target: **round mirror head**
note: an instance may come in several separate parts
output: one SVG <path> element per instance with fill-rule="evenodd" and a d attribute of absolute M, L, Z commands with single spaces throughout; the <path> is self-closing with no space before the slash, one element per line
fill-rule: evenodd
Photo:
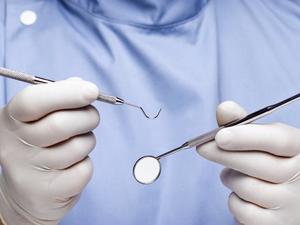
<path fill-rule="evenodd" d="M 145 156 L 139 159 L 138 159 L 134 166 L 133 170 L 133 174 L 135 178 L 139 183 L 144 184 L 150 184 L 154 182 L 159 176 L 161 171 L 161 168 L 160 163 L 158 159 L 152 156 Z"/>

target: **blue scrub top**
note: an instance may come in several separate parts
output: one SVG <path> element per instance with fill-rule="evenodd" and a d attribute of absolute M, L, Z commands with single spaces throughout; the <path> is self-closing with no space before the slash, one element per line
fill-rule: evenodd
<path fill-rule="evenodd" d="M 157 155 L 184 142 L 188 139 L 215 127 L 215 108 L 221 101 L 230 99 L 239 102 L 250 112 L 300 91 L 300 1 L 243 0 L 52 0 L 0 0 L 0 65 L 10 68 L 58 80 L 73 76 L 80 76 L 97 84 L 103 92 L 120 96 L 131 102 L 145 106 L 147 111 L 154 112 L 160 107 L 164 108 L 159 119 L 148 121 L 137 111 L 128 107 L 119 107 L 97 102 L 95 106 L 99 109 L 102 119 L 100 126 L 95 131 L 98 143 L 91 157 L 95 166 L 94 177 L 84 191 L 80 201 L 60 224 L 65 225 L 199 225 L 221 225 L 234 223 L 227 207 L 227 196 L 229 191 L 224 188 L 219 180 L 220 166 L 203 159 L 192 149 L 162 160 L 163 170 L 160 179 L 152 185 L 144 186 L 136 182 L 132 175 L 132 168 L 136 159 L 143 155 Z M 300 128 L 299 103 L 294 104 L 266 118 L 264 122 L 284 122 Z M 27 84 L 0 78 L 1 104 L 2 106 Z M 24 10 L 33 10 L 37 15 L 37 21 L 28 27 L 20 22 L 20 16 Z"/>

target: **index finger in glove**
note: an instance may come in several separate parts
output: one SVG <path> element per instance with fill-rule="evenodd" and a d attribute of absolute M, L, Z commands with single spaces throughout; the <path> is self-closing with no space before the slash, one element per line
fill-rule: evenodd
<path fill-rule="evenodd" d="M 225 151 L 219 148 L 218 147 L 215 142 L 211 142 L 197 148 L 198 153 L 205 158 L 223 165 L 227 167 L 256 178 L 274 183 L 282 183 L 286 182 L 290 180 L 299 173 L 300 169 L 299 159 L 298 157 L 288 158 L 279 157 L 265 152 L 253 151 L 244 152 L 240 151 Z"/>
<path fill-rule="evenodd" d="M 57 170 L 57 175 L 52 181 L 49 187 L 50 191 L 54 196 L 59 197 L 67 198 L 68 197 L 73 197 L 81 193 L 85 186 L 87 185 L 91 178 L 93 174 L 93 166 L 92 162 L 89 157 L 88 157 L 74 165 L 69 168 L 62 170 Z"/>
<path fill-rule="evenodd" d="M 90 82 L 84 81 L 80 79 L 67 79 L 69 80 L 60 81 L 52 83 L 35 85 L 29 86 L 22 91 L 17 94 L 10 102 L 7 107 L 7 111 L 10 116 L 17 120 L 24 122 L 28 122 L 37 120 L 52 112 L 59 110 L 66 109 L 71 109 L 83 107 L 88 105 L 94 101 L 98 97 L 99 91 L 97 87 Z"/>
<path fill-rule="evenodd" d="M 252 124 L 244 125 L 222 129 L 222 130 L 218 132 L 215 139 L 218 146 L 224 150 L 235 151 L 244 151 L 255 150 L 267 152 L 276 155 L 286 157 L 291 157 L 296 155 L 300 153 L 300 131 L 299 129 L 283 124 L 277 123 L 275 124 L 268 124 L 264 125 Z"/>
<path fill-rule="evenodd" d="M 224 168 L 221 174 L 221 180 L 223 184 L 235 193 L 242 199 L 248 202 L 250 202 L 264 208 L 273 209 L 280 207 L 283 199 L 286 199 L 286 192 L 284 186 L 281 184 L 275 184 L 258 179 L 228 168 Z"/>

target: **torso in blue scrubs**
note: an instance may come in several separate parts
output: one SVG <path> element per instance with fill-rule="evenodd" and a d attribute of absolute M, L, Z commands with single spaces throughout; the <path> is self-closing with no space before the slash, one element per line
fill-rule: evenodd
<path fill-rule="evenodd" d="M 146 186 L 136 183 L 132 175 L 132 168 L 136 159 L 143 155 L 157 155 L 178 145 L 190 138 L 215 127 L 215 108 L 223 100 L 235 100 L 251 111 L 300 91 L 300 1 L 244 0 L 92 0 L 0 0 L 0 65 L 10 68 L 59 80 L 72 76 L 80 76 L 97 84 L 103 92 L 120 96 L 132 102 L 143 105 L 149 112 L 155 112 L 158 107 L 163 107 L 162 115 L 154 121 L 147 120 L 137 111 L 128 107 L 118 107 L 99 102 L 95 103 L 101 114 L 101 124 L 95 131 L 98 143 L 91 157 L 95 166 L 94 177 L 85 190 L 79 203 L 62 221 L 62 225 L 219 225 L 234 223 L 227 208 L 227 191 L 219 181 L 220 166 L 202 159 L 192 150 L 182 152 L 162 161 L 163 170 L 160 179 L 153 185 Z M 296 103 L 267 118 L 263 122 L 280 121 L 300 128 L 300 104 Z M 1 106 L 26 85 L 22 83 L 0 78 Z M 24 10 L 33 10 L 37 15 L 37 21 L 28 27 L 20 23 L 20 16 Z"/>

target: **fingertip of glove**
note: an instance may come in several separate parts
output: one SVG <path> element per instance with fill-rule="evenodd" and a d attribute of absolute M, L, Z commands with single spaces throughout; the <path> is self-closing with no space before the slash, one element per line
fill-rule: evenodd
<path fill-rule="evenodd" d="M 85 98 L 89 101 L 93 101 L 97 99 L 99 94 L 99 90 L 97 86 L 94 84 L 90 82 L 86 82 L 85 85 L 84 90 L 84 94 Z"/>
<path fill-rule="evenodd" d="M 87 101 L 87 103 L 90 103 L 94 101 L 98 98 L 99 94 L 99 89 L 94 83 L 87 81 L 84 80 L 79 77 L 72 77 L 66 80 L 69 82 L 73 82 L 74 88 L 77 88 L 80 95 L 83 97 L 84 101 Z"/>
<path fill-rule="evenodd" d="M 215 139 L 216 143 L 219 148 L 225 149 L 225 150 L 230 148 L 230 145 L 233 137 L 233 133 L 227 128 L 223 128 L 225 129 L 222 129 L 216 134 Z"/>
<path fill-rule="evenodd" d="M 77 173 L 83 177 L 85 177 L 88 182 L 91 178 L 93 174 L 93 164 L 90 158 L 88 157 L 86 157 L 86 158 L 76 165 Z"/>
<path fill-rule="evenodd" d="M 232 108 L 237 106 L 239 105 L 235 102 L 231 100 L 226 100 L 228 101 L 225 101 L 219 104 L 217 108 L 217 110 L 218 110 L 222 111 L 227 109 L 228 108 Z"/>
<path fill-rule="evenodd" d="M 246 111 L 237 103 L 233 101 L 229 100 L 227 101 L 225 101 L 219 104 L 217 108 L 217 112 L 221 113 L 224 112 L 228 112 L 237 111 L 241 114 L 246 114 Z"/>
<path fill-rule="evenodd" d="M 207 143 L 203 145 L 197 146 L 196 149 L 197 153 L 201 156 L 207 159 L 210 159 L 212 154 L 214 154 L 214 151 L 213 150 L 215 146 L 215 143 L 211 142 L 209 143 Z"/>
<path fill-rule="evenodd" d="M 220 176 L 220 178 L 223 184 L 225 185 L 227 182 L 226 182 L 231 175 L 232 173 L 232 169 L 226 168 L 225 168 L 221 171 Z"/>
<path fill-rule="evenodd" d="M 238 104 L 236 102 L 232 101 L 224 101 L 217 107 L 216 114 L 216 118 L 219 125 L 223 125 L 227 123 L 231 122 L 235 120 L 240 119 L 247 115 L 246 111 Z"/>

